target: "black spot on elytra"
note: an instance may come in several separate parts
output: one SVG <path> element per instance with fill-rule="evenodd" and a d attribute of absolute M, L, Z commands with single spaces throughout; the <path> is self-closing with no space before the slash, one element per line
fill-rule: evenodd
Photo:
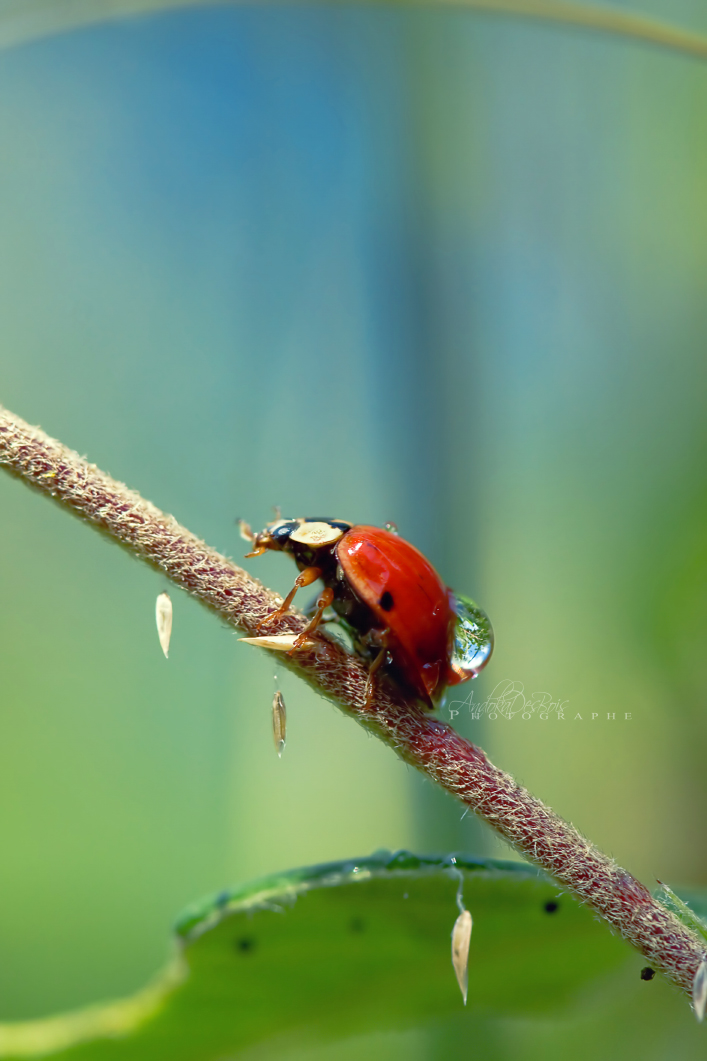
<path fill-rule="evenodd" d="M 254 951 L 256 944 L 255 940 L 251 937 L 243 937 L 236 940 L 234 945 L 237 950 L 242 953 L 251 953 Z"/>
<path fill-rule="evenodd" d="M 365 929 L 365 925 L 364 920 L 358 917 L 355 917 L 350 920 L 349 927 L 352 933 L 362 933 Z"/>
<path fill-rule="evenodd" d="M 393 596 L 390 592 L 386 590 L 382 595 L 379 602 L 381 608 L 385 611 L 389 611 L 393 608 L 394 604 Z"/>
<path fill-rule="evenodd" d="M 640 976 L 643 981 L 649 981 L 653 979 L 655 975 L 655 971 L 651 967 L 647 966 L 641 970 Z"/>
<path fill-rule="evenodd" d="M 544 909 L 546 913 L 551 914 L 555 913 L 559 908 L 559 902 L 551 900 L 544 904 Z"/>

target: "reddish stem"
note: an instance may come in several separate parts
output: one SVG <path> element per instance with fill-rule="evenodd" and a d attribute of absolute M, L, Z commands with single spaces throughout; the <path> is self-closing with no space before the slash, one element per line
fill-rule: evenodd
<path fill-rule="evenodd" d="M 319 641 L 299 650 L 294 660 L 279 657 L 331 701 L 392 747 L 402 759 L 417 768 L 478 814 L 520 853 L 543 869 L 602 917 L 670 980 L 691 996 L 694 977 L 705 955 L 705 943 L 653 897 L 644 886 L 585 839 L 580 833 L 489 761 L 483 751 L 405 699 L 392 685 L 379 686 L 366 705 L 367 672 L 362 663 L 331 642 Z M 0 407 L 0 466 L 55 499 L 168 576 L 235 627 L 253 636 L 259 622 L 281 604 L 280 598 L 148 502 L 59 443 Z M 298 612 L 291 611 L 277 623 L 277 632 L 301 633 L 308 621 Z"/>

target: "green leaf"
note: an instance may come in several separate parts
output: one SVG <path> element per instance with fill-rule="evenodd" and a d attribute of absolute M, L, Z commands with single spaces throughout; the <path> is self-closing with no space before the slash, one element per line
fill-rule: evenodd
<path fill-rule="evenodd" d="M 361 860 L 300 869 L 262 879 L 202 903 L 182 916 L 176 930 L 178 954 L 163 975 L 135 998 L 45 1020 L 0 1025 L 0 1058 L 32 1057 L 58 1050 L 57 1057 L 83 1059 L 216 1061 L 252 1044 L 291 1036 L 341 1038 L 366 1031 L 416 1027 L 451 1014 L 489 1013 L 529 1016 L 556 1012 L 576 998 L 579 991 L 628 961 L 641 962 L 632 950 L 544 875 L 521 863 L 384 852 Z M 468 1006 L 465 1011 L 451 962 L 451 931 L 458 913 L 457 892 L 474 917 L 469 964 Z"/>
<path fill-rule="evenodd" d="M 684 899 L 679 896 L 668 886 L 659 881 L 661 890 L 658 897 L 663 904 L 674 913 L 691 929 L 697 932 L 707 941 L 707 901 L 705 897 L 696 892 L 691 893 L 683 889 Z"/>

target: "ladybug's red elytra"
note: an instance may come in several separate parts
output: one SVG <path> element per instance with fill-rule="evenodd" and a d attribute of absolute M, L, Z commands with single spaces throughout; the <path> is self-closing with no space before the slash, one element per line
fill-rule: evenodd
<path fill-rule="evenodd" d="M 260 623 L 261 628 L 279 619 L 287 611 L 298 589 L 321 579 L 325 586 L 309 626 L 295 641 L 296 648 L 315 633 L 329 607 L 352 636 L 357 653 L 370 663 L 366 699 L 370 699 L 373 675 L 386 663 L 399 683 L 420 698 L 432 710 L 446 688 L 475 677 L 489 659 L 493 648 L 493 633 L 487 616 L 475 603 L 451 592 L 425 557 L 392 529 L 352 524 L 344 520 L 321 518 L 277 519 L 256 535 L 241 520 L 241 534 L 254 546 L 248 556 L 257 556 L 271 549 L 291 554 L 300 572 L 293 588 L 279 608 Z"/>

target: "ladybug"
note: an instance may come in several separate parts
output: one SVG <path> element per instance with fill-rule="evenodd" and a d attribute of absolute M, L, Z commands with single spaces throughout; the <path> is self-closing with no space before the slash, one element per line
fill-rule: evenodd
<path fill-rule="evenodd" d="M 300 572 L 283 603 L 259 624 L 261 628 L 281 618 L 289 608 L 298 589 L 321 579 L 325 588 L 317 600 L 316 609 L 306 630 L 295 640 L 295 650 L 316 633 L 328 608 L 332 608 L 339 622 L 350 632 L 356 652 L 369 662 L 369 677 L 366 689 L 366 703 L 370 699 L 374 674 L 386 663 L 399 683 L 432 710 L 446 688 L 475 677 L 491 656 L 494 636 L 487 615 L 473 602 L 450 591 L 426 558 L 412 545 L 400 537 L 392 524 L 382 528 L 319 517 L 288 519 L 278 519 L 256 534 L 241 520 L 241 535 L 254 546 L 247 556 L 256 557 L 271 549 L 291 554 Z"/>

